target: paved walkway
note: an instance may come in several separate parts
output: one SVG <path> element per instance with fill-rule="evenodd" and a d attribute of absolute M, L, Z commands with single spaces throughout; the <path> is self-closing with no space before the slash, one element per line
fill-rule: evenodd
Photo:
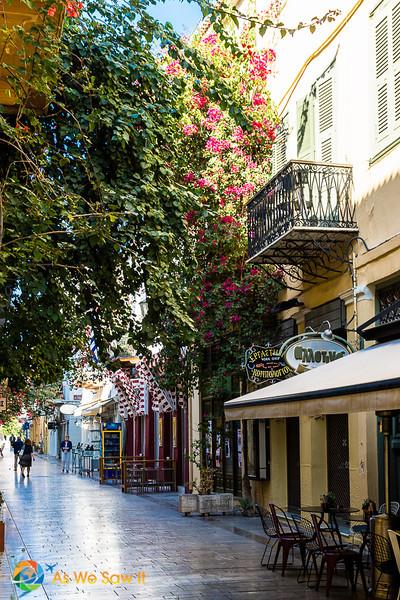
<path fill-rule="evenodd" d="M 79 599 L 110 600 L 142 599 L 151 600 L 171 599 L 190 600 L 287 600 L 297 598 L 320 600 L 325 597 L 324 592 L 318 593 L 296 582 L 296 572 L 289 572 L 285 578 L 258 566 L 263 549 L 262 536 L 257 520 L 239 516 L 202 518 L 198 516 L 185 518 L 176 511 L 176 498 L 160 494 L 140 497 L 122 494 L 118 488 L 102 486 L 90 479 L 61 473 L 58 464 L 38 457 L 33 466 L 31 479 L 23 479 L 11 469 L 11 456 L 0 459 L 0 487 L 7 501 L 6 524 L 6 540 L 7 556 L 0 555 L 0 600 L 17 599 L 17 594 L 11 583 L 7 560 L 12 566 L 22 560 L 36 560 L 46 570 L 46 565 L 56 565 L 52 574 L 47 570 L 43 586 L 25 596 L 30 600 L 75 600 Z M 98 579 L 94 583 L 75 581 L 79 572 L 96 575 Z M 351 598 L 350 590 L 334 590 L 331 595 L 332 600 Z M 104 571 L 114 576 L 114 585 L 102 583 Z M 118 574 L 133 575 L 132 581 L 117 582 Z M 52 580 L 57 572 L 57 582 Z"/>

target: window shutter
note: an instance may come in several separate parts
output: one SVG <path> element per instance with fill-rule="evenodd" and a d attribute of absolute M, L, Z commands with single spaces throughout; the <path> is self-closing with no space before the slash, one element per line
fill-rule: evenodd
<path fill-rule="evenodd" d="M 375 62 L 376 78 L 377 100 L 377 136 L 379 140 L 387 133 L 389 126 L 389 112 L 388 89 L 389 53 L 389 28 L 387 15 L 375 26 Z"/>
<path fill-rule="evenodd" d="M 320 160 L 323 162 L 332 162 L 333 158 L 333 85 L 333 79 L 331 77 L 325 79 L 318 84 L 318 122 L 319 144 L 319 150 Z"/>
<path fill-rule="evenodd" d="M 313 93 L 311 93 L 297 103 L 297 157 L 301 160 L 308 160 L 313 161 L 315 158 L 315 146 L 314 123 L 314 104 L 315 98 Z"/>
<path fill-rule="evenodd" d="M 394 125 L 400 125 L 400 1 L 392 8 L 392 58 L 393 62 L 394 84 L 393 92 L 394 96 L 393 100 L 394 106 Z"/>
<path fill-rule="evenodd" d="M 277 173 L 286 164 L 287 160 L 287 137 L 288 133 L 286 124 L 284 118 L 278 128 L 276 138 L 273 146 L 272 153 L 272 167 L 273 175 Z"/>

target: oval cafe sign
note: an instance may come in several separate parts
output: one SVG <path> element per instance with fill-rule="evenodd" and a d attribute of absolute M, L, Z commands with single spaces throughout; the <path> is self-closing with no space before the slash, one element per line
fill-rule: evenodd
<path fill-rule="evenodd" d="M 354 351 L 346 340 L 332 334 L 329 338 L 318 332 L 307 332 L 289 339 L 280 346 L 253 346 L 245 352 L 245 366 L 247 374 L 249 380 L 256 384 L 267 383 L 273 383 L 286 378 L 306 371 L 341 358 Z"/>

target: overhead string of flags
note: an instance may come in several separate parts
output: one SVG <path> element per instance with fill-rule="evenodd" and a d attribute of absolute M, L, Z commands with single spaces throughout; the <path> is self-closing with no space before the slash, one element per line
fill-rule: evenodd
<path fill-rule="evenodd" d="M 115 371 L 107 371 L 106 374 L 114 385 L 118 395 L 119 401 L 119 411 L 121 416 L 126 419 L 135 416 L 142 416 L 147 414 L 148 398 L 151 397 L 153 412 L 165 413 L 175 411 L 178 404 L 181 408 L 185 406 L 185 397 L 182 390 L 177 390 L 171 391 L 162 389 L 158 383 L 145 359 L 141 359 L 135 366 L 138 377 L 132 378 L 122 369 Z M 98 365 L 99 361 L 98 350 L 92 328 L 88 325 L 86 328 L 86 333 L 91 354 L 94 362 Z"/>

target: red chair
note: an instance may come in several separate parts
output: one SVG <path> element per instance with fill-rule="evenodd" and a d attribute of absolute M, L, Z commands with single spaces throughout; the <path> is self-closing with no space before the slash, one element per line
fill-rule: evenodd
<path fill-rule="evenodd" d="M 269 504 L 275 529 L 278 540 L 278 545 L 272 570 L 275 570 L 280 552 L 282 548 L 282 556 L 281 575 L 284 576 L 287 565 L 290 552 L 294 549 L 295 546 L 299 547 L 301 555 L 303 567 L 305 568 L 306 543 L 309 541 L 303 535 L 293 529 L 291 524 L 285 512 L 279 507 L 273 504 Z"/>
<path fill-rule="evenodd" d="M 314 529 L 316 534 L 316 538 L 321 554 L 321 563 L 316 586 L 317 591 L 319 588 L 324 568 L 326 566 L 327 575 L 326 590 L 326 594 L 328 597 L 336 567 L 340 563 L 344 563 L 347 576 L 350 581 L 353 592 L 356 588 L 356 582 L 358 573 L 360 573 L 363 585 L 365 596 L 368 596 L 366 581 L 362 561 L 362 557 L 360 553 L 338 543 L 333 532 L 328 523 L 315 514 L 311 514 Z M 356 577 L 354 577 L 354 567 L 356 567 Z"/>

